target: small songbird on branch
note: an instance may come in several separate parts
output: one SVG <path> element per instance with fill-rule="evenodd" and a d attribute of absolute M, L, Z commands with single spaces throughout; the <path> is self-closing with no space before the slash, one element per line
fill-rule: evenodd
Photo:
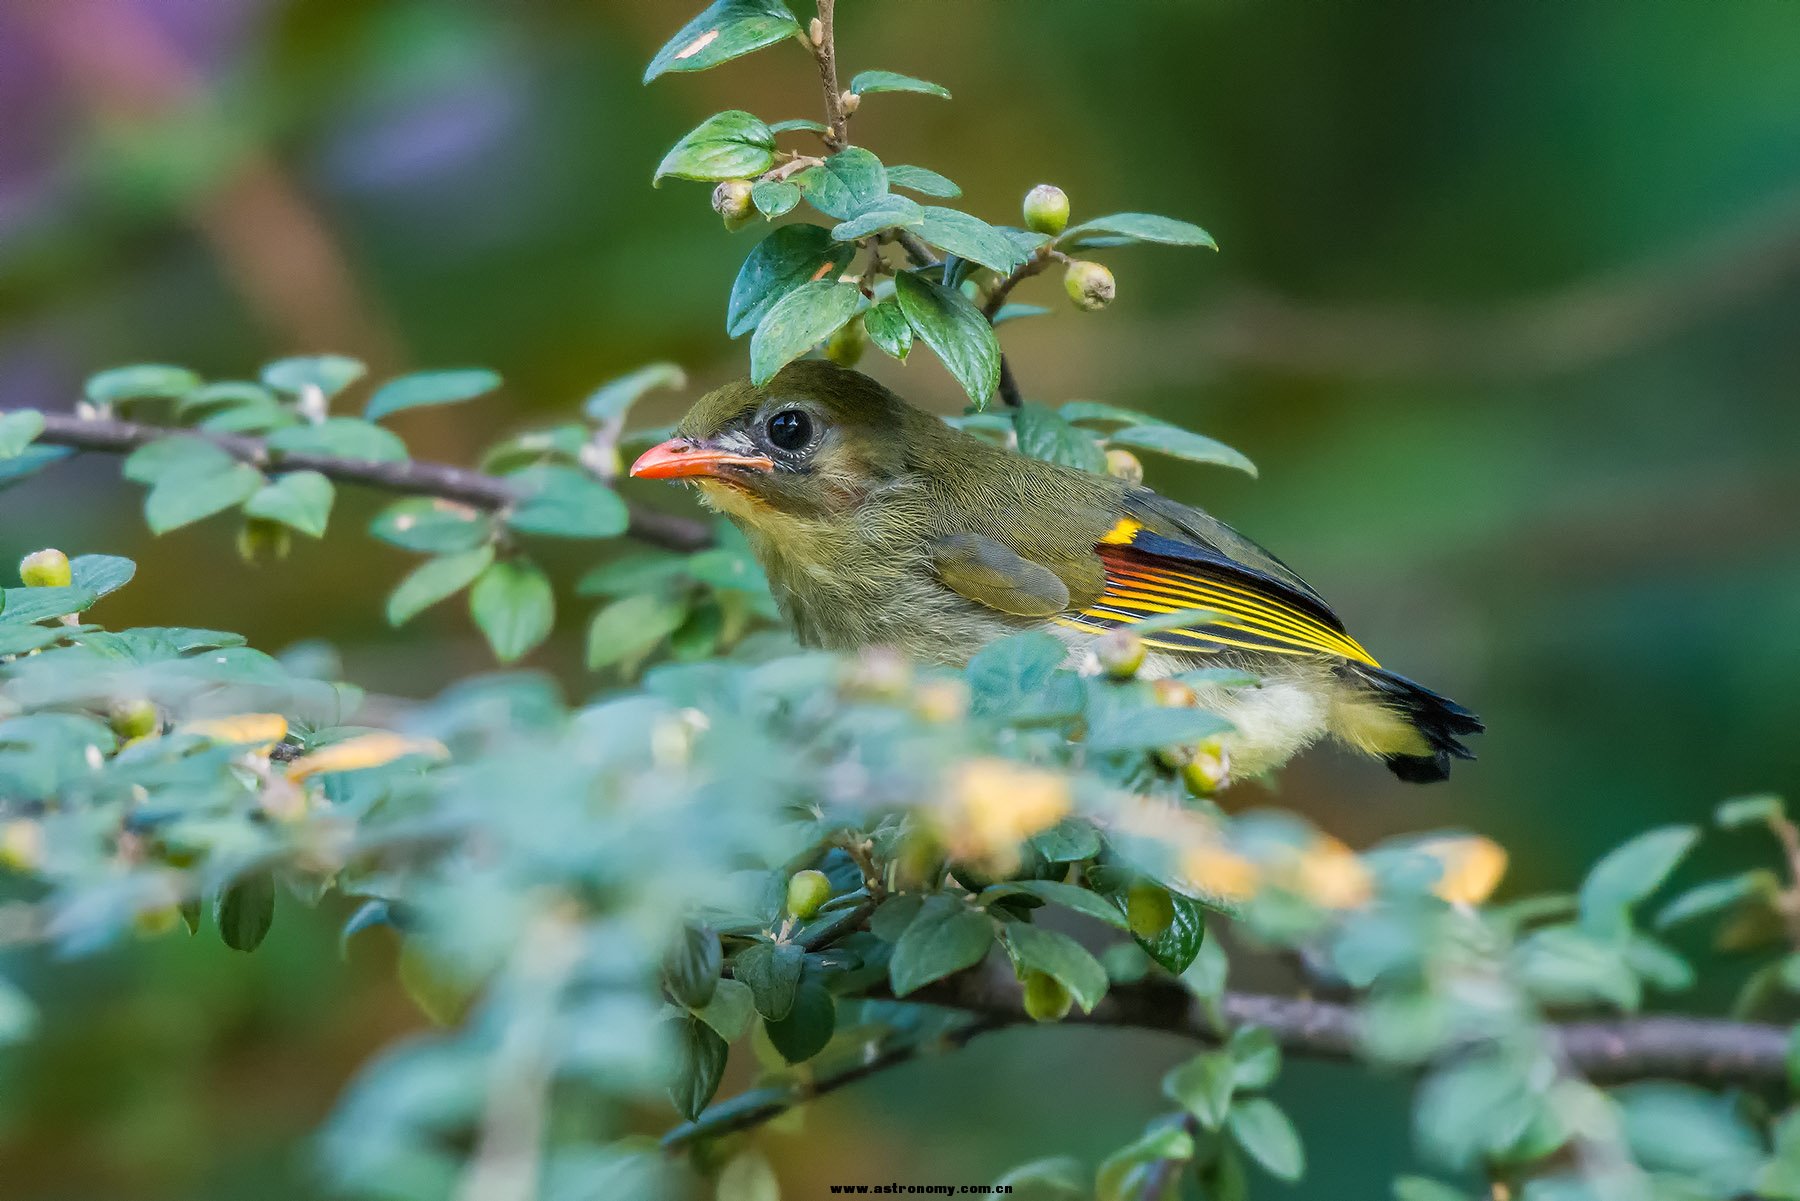
<path fill-rule="evenodd" d="M 1428 782 L 1447 778 L 1451 759 L 1474 757 L 1460 738 L 1484 729 L 1471 711 L 1378 665 L 1317 593 L 1282 562 L 1214 517 L 1117 479 L 1021 456 L 916 409 L 867 376 L 822 361 L 790 364 L 761 388 L 740 380 L 697 401 L 672 438 L 643 453 L 630 472 L 640 478 L 692 480 L 706 503 L 740 526 L 768 577 L 775 599 L 803 643 L 838 651 L 887 644 L 918 660 L 960 665 L 993 639 L 1028 629 L 1045 629 L 1065 639 L 1078 662 L 1094 664 L 1097 640 L 1159 615 L 1205 609 L 1196 622 L 1172 629 L 1156 622 L 1141 640 L 1150 652 L 1139 674 L 1154 678 L 1211 666 L 1240 669 L 1261 681 L 1251 687 L 1201 683 L 1201 703 L 1233 724 L 1225 743 L 1234 778 L 1265 772 L 1325 735 L 1384 761 L 1403 781 Z"/>

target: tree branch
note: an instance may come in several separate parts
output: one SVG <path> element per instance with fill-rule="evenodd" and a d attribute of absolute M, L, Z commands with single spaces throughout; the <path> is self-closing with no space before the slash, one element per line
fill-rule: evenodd
<path fill-rule="evenodd" d="M 1607 1084 L 1661 1077 L 1714 1087 L 1786 1085 L 1789 1030 L 1775 1025 L 1681 1016 L 1651 1016 L 1551 1024 L 1561 1060 L 1587 1078 Z M 1290 1056 L 1329 1061 L 1358 1059 L 1357 1015 L 1351 1005 L 1302 997 L 1227 992 L 1217 1004 L 1222 1026 L 1207 1015 L 1205 1004 L 1175 982 L 1158 980 L 1113 988 L 1091 1014 L 1070 1011 L 1066 1024 L 1154 1030 L 1216 1046 L 1239 1027 L 1262 1027 Z M 935 1042 L 894 1047 L 842 1072 L 816 1080 L 807 1088 L 757 1090 L 716 1105 L 694 1122 L 678 1126 L 663 1138 L 663 1147 L 673 1150 L 699 1139 L 755 1127 L 804 1102 L 887 1070 L 935 1049 L 958 1048 L 982 1033 L 1030 1023 L 1023 1011 L 1020 985 L 1009 975 L 972 972 L 920 989 L 905 1000 L 962 1011 L 972 1019 Z"/>
<path fill-rule="evenodd" d="M 829 147 L 835 151 L 848 144 L 847 117 L 843 105 L 836 63 L 834 22 L 835 0 L 817 0 L 817 21 L 814 33 L 809 37 L 820 76 L 827 119 L 828 133 L 825 139 Z"/>
<path fill-rule="evenodd" d="M 259 438 L 63 414 L 44 413 L 45 428 L 37 441 L 79 450 L 124 454 L 151 442 L 174 435 L 205 438 L 241 461 L 274 474 L 310 469 L 339 482 L 353 483 L 402 494 L 432 496 L 489 510 L 502 509 L 518 498 L 506 479 L 447 464 L 424 461 L 383 462 L 342 458 L 323 454 L 274 452 Z M 712 534 L 703 522 L 651 509 L 626 501 L 629 513 L 628 533 L 634 538 L 679 551 L 698 550 L 712 543 Z"/>

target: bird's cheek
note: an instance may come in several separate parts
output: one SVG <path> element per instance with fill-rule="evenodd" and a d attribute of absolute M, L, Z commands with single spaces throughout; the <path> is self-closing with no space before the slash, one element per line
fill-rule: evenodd
<path fill-rule="evenodd" d="M 714 478 L 701 478 L 695 480 L 702 502 L 709 507 L 728 516 L 747 521 L 754 522 L 767 515 L 769 508 L 767 503 L 741 485 L 730 481 Z"/>

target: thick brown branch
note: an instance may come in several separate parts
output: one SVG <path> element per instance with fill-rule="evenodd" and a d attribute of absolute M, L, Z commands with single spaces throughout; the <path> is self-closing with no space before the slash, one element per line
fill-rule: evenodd
<path fill-rule="evenodd" d="M 1650 1016 L 1560 1023 L 1552 1026 L 1568 1065 L 1593 1080 L 1611 1082 L 1649 1078 L 1677 1078 L 1704 1086 L 1785 1084 L 1789 1031 L 1776 1025 L 1680 1016 Z M 1211 1043 L 1242 1025 L 1267 1028 L 1287 1051 L 1304 1057 L 1343 1060 L 1357 1057 L 1357 1015 L 1350 1005 L 1301 997 L 1227 993 L 1219 1005 L 1226 1029 L 1215 1027 L 1200 1002 L 1172 983 L 1116 987 L 1092 1014 L 1071 1013 L 1069 1021 L 1095 1025 L 1155 1029 Z M 972 976 L 935 985 L 912 998 L 1013 1021 L 1023 1021 L 1019 986 L 1008 977 Z"/>
<path fill-rule="evenodd" d="M 1774 1025 L 1682 1016 L 1654 1016 L 1553 1024 L 1561 1059 L 1573 1070 L 1602 1084 L 1648 1079 L 1675 1079 L 1710 1087 L 1787 1085 L 1788 1030 Z M 1265 1028 L 1291 1056 L 1332 1061 L 1349 1061 L 1358 1057 L 1357 1014 L 1348 1004 L 1298 997 L 1227 992 L 1216 1007 L 1224 1025 L 1214 1023 L 1203 1003 L 1173 982 L 1155 981 L 1115 988 L 1089 1015 L 1074 1009 L 1064 1021 L 1071 1024 L 1154 1030 L 1215 1045 L 1238 1027 Z M 850 1069 L 817 1080 L 807 1089 L 767 1089 L 722 1103 L 697 1121 L 677 1127 L 663 1139 L 665 1148 L 677 1149 L 697 1140 L 758 1126 L 793 1106 L 877 1074 L 927 1052 L 958 1047 L 982 1033 L 1027 1023 L 1019 985 L 1008 975 L 973 972 L 912 993 L 906 1000 L 963 1011 L 971 1020 L 934 1043 L 893 1047 Z"/>
<path fill-rule="evenodd" d="M 124 454 L 150 442 L 176 434 L 204 437 L 240 460 L 273 473 L 311 469 L 334 480 L 405 494 L 432 496 L 488 509 L 499 509 L 517 499 L 512 486 L 502 478 L 447 464 L 421 461 L 384 462 L 350 459 L 314 453 L 276 454 L 259 438 L 240 435 L 206 433 L 100 418 L 85 418 L 68 414 L 44 414 L 45 428 L 38 441 L 80 450 Z M 711 533 L 703 523 L 627 502 L 630 518 L 628 532 L 632 537 L 679 551 L 697 550 L 711 543 Z"/>

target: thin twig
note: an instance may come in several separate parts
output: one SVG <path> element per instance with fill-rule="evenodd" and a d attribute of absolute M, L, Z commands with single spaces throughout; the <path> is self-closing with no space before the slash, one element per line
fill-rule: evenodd
<path fill-rule="evenodd" d="M 452 465 L 425 461 L 377 462 L 307 452 L 277 453 L 260 439 L 243 435 L 211 433 L 102 418 L 46 413 L 39 442 L 87 451 L 124 454 L 153 441 L 176 435 L 204 438 L 241 461 L 274 474 L 309 469 L 336 480 L 403 494 L 430 496 L 487 510 L 501 509 L 518 499 L 514 486 L 503 478 Z M 629 515 L 628 533 L 634 538 L 679 551 L 698 550 L 712 543 L 712 532 L 699 521 L 651 509 L 626 501 Z"/>
<path fill-rule="evenodd" d="M 740 1105 L 736 1109 L 722 1111 L 730 1116 L 709 1120 L 707 1115 L 674 1128 L 661 1139 L 663 1148 L 675 1152 L 701 1138 L 712 1138 L 758 1126 L 800 1104 L 868 1078 L 929 1053 L 939 1053 L 958 1049 L 976 1036 L 1009 1023 L 998 1017 L 979 1015 L 934 1040 L 898 1044 L 844 1070 L 787 1091 L 770 1090 L 766 1099 L 753 1105 Z"/>
<path fill-rule="evenodd" d="M 835 0 L 817 0 L 817 37 L 811 39 L 814 57 L 819 73 L 827 118 L 828 134 L 825 139 L 828 146 L 835 151 L 848 144 L 847 117 L 843 107 L 836 62 L 834 20 Z"/>

